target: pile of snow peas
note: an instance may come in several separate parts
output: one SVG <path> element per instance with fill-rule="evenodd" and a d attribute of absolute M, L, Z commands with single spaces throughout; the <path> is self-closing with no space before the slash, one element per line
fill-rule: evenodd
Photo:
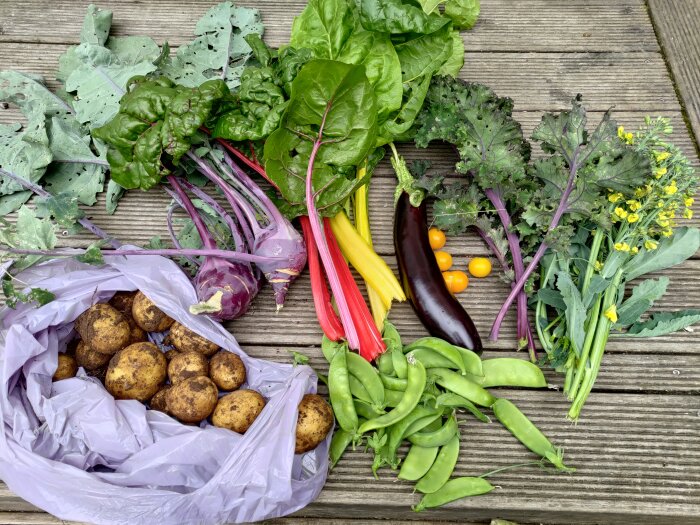
<path fill-rule="evenodd" d="M 481 409 L 491 409 L 495 418 L 544 463 L 549 463 L 559 470 L 572 471 L 563 462 L 563 453 L 509 400 L 495 397 L 487 388 L 501 386 L 533 388 L 547 387 L 547 383 L 540 369 L 529 361 L 510 358 L 482 359 L 473 351 L 455 346 L 435 337 L 424 337 L 404 347 L 396 329 L 387 321 L 382 334 L 388 350 L 377 359 L 376 367 L 355 353 L 348 350 L 347 345 L 324 338 L 321 349 L 329 363 L 328 384 L 331 401 L 338 425 L 330 446 L 331 469 L 336 465 L 348 447 L 364 445 L 375 454 L 372 469 L 376 477 L 378 468 L 389 467 L 398 471 L 398 479 L 416 482 L 415 490 L 423 494 L 421 501 L 413 508 L 417 511 L 437 507 L 464 497 L 486 494 L 495 488 L 486 478 L 502 469 L 474 477 L 451 477 L 459 458 L 460 436 L 457 418 L 458 411 L 467 411 L 483 423 L 492 421 Z M 403 459 L 399 457 L 399 448 L 406 439 L 411 447 Z"/>

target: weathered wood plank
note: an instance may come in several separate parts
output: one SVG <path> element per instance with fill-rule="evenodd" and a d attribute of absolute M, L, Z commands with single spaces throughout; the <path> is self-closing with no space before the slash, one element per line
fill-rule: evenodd
<path fill-rule="evenodd" d="M 696 137 L 700 142 L 700 0 L 649 0 L 648 3 L 653 23 L 664 53 L 673 74 L 675 82 Z"/>
<path fill-rule="evenodd" d="M 500 394 L 513 400 L 556 444 L 565 448 L 565 461 L 578 469 L 575 474 L 560 474 L 531 467 L 502 472 L 491 479 L 500 488 L 490 495 L 461 500 L 419 517 L 430 520 L 451 519 L 485 522 L 496 516 L 525 523 L 549 523 L 692 524 L 700 513 L 700 454 L 694 445 L 700 438 L 697 396 L 648 395 L 593 393 L 578 425 L 574 426 L 563 418 L 567 404 L 559 392 L 532 392 L 504 390 Z M 371 457 L 359 450 L 349 451 L 329 477 L 326 486 L 317 501 L 297 514 L 310 517 L 351 516 L 359 518 L 410 519 L 415 517 L 410 508 L 420 498 L 413 494 L 411 484 L 394 480 L 396 475 L 384 470 L 376 481 L 370 471 Z M 476 475 L 511 464 L 532 461 L 536 458 L 497 423 L 482 424 L 467 416 L 460 416 L 463 446 L 455 475 Z M 7 508 L 3 498 L 11 494 L 8 490 L 0 491 L 0 506 Z M 13 511 L 34 510 L 30 505 L 16 505 Z"/>
<path fill-rule="evenodd" d="M 492 0 L 483 3 L 481 16 L 477 25 L 473 30 L 464 34 L 465 42 L 469 50 L 505 51 L 526 49 L 530 51 L 658 51 L 658 45 L 642 0 L 627 0 L 613 3 L 599 0 L 595 2 L 556 0 L 527 0 L 514 3 L 508 0 Z M 3 2 L 0 6 L 0 42 L 45 43 L 77 43 L 87 2 L 59 1 L 48 3 L 37 0 L 24 2 Z M 187 4 L 186 9 L 179 1 L 139 2 L 132 0 L 111 0 L 100 5 L 114 12 L 113 35 L 149 35 L 158 42 L 167 41 L 176 46 L 190 40 L 196 20 L 213 4 L 210 0 L 196 0 Z M 248 0 L 239 4 L 261 9 L 266 29 L 266 41 L 276 46 L 288 42 L 292 18 L 302 10 L 306 2 L 297 0 L 278 2 L 267 0 Z"/>
<path fill-rule="evenodd" d="M 492 86 L 500 95 L 513 97 L 519 110 L 549 110 L 567 108 L 570 104 L 571 97 L 577 93 L 584 93 L 586 106 L 592 110 L 606 110 L 614 105 L 620 111 L 678 111 L 679 105 L 661 55 L 655 52 L 623 53 L 518 53 L 496 52 L 483 53 L 469 51 L 460 77 Z M 56 70 L 58 56 L 66 49 L 65 45 L 7 43 L 0 46 L 0 69 L 12 69 L 45 75 Z M 639 71 L 644 71 L 644 82 L 639 81 Z M 49 79 L 48 85 L 54 89 L 57 85 Z"/>

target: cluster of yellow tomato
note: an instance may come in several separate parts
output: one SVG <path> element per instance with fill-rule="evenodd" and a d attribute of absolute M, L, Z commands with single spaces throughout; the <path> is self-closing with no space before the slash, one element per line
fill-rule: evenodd
<path fill-rule="evenodd" d="M 449 291 L 454 294 L 462 292 L 466 289 L 469 283 L 469 278 L 467 274 L 460 270 L 450 270 L 453 264 L 452 257 L 448 252 L 442 250 L 446 243 L 446 237 L 443 231 L 436 228 L 429 228 L 429 235 L 430 246 L 434 251 L 438 265 L 443 274 L 446 285 Z M 476 257 L 471 259 L 468 265 L 469 273 L 474 277 L 481 278 L 489 275 L 492 268 L 490 259 L 482 257 Z"/>

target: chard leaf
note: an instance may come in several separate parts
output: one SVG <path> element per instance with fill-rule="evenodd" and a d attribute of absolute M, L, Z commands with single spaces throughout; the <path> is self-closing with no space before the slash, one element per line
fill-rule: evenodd
<path fill-rule="evenodd" d="M 252 54 L 252 49 L 245 39 L 248 34 L 263 35 L 263 27 L 258 9 L 234 6 L 232 2 L 223 2 L 210 9 L 197 23 L 195 30 L 196 38 L 191 42 L 180 47 L 175 55 L 161 65 L 161 72 L 175 82 L 188 87 L 196 87 L 209 79 L 223 79 L 231 90 L 239 86 L 241 73 L 246 62 Z"/>
<path fill-rule="evenodd" d="M 557 287 L 561 293 L 565 306 L 566 327 L 567 335 L 576 354 L 580 356 L 584 344 L 585 336 L 584 326 L 586 319 L 586 309 L 583 303 L 580 293 L 578 289 L 567 272 L 557 272 Z"/>
<path fill-rule="evenodd" d="M 700 249 L 700 231 L 696 228 L 682 227 L 676 229 L 672 237 L 662 239 L 654 251 L 643 250 L 629 261 L 624 267 L 625 279 L 629 281 L 648 273 L 657 271 L 677 265 L 691 257 Z"/>
<path fill-rule="evenodd" d="M 654 302 L 662 297 L 666 292 L 669 282 L 669 278 L 664 276 L 657 280 L 651 279 L 644 280 L 633 288 L 631 296 L 623 302 L 617 309 L 618 319 L 616 324 L 622 327 L 628 326 L 637 321 L 643 313 L 653 306 Z"/>
<path fill-rule="evenodd" d="M 700 310 L 692 309 L 688 309 L 674 312 L 664 312 L 653 314 L 650 319 L 633 324 L 626 333 L 619 334 L 626 337 L 635 337 L 639 338 L 648 337 L 655 337 L 664 335 L 685 329 L 700 321 Z"/>
<path fill-rule="evenodd" d="M 455 77 L 458 75 L 464 64 L 464 59 L 465 51 L 464 42 L 459 31 L 452 31 L 451 35 L 452 39 L 452 50 L 447 60 L 441 67 L 437 73 L 439 75 Z"/>
<path fill-rule="evenodd" d="M 312 50 L 316 58 L 324 58 L 338 61 L 342 51 L 356 27 L 354 3 L 343 0 L 310 0 L 301 14 L 294 19 L 290 37 L 290 46 L 297 49 L 306 48 Z"/>
<path fill-rule="evenodd" d="M 410 0 L 359 0 L 361 25 L 367 30 L 376 32 L 393 34 L 410 33 L 418 33 L 425 34 L 434 33 L 448 23 L 449 19 L 441 17 L 438 13 L 427 14 L 423 9 Z"/>
<path fill-rule="evenodd" d="M 377 117 L 375 96 L 362 67 L 326 60 L 312 60 L 303 67 L 293 82 L 292 97 L 284 116 L 282 126 L 270 135 L 265 145 L 264 155 L 266 172 L 279 188 L 285 200 L 293 206 L 303 205 L 305 201 L 305 180 L 311 152 L 319 128 L 324 118 L 323 145 L 316 156 L 312 178 L 313 186 L 318 194 L 316 199 L 318 211 L 331 216 L 338 212 L 341 205 L 362 181 L 356 179 L 355 168 L 370 152 L 376 139 Z"/>
<path fill-rule="evenodd" d="M 418 0 L 425 13 L 429 14 L 434 12 L 440 4 L 445 4 L 444 11 L 444 15 L 451 19 L 456 29 L 469 29 L 474 26 L 478 18 L 480 11 L 480 0 Z"/>

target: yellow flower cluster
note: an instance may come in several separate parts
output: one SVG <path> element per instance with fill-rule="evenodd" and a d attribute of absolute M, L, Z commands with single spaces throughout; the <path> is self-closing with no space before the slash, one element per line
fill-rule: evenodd
<path fill-rule="evenodd" d="M 618 318 L 618 317 L 615 304 L 614 304 L 604 311 L 604 316 L 613 323 L 617 322 Z"/>
<path fill-rule="evenodd" d="M 619 139 L 630 145 L 634 143 L 634 134 L 629 132 L 625 132 L 624 128 L 623 126 L 619 126 L 617 131 Z"/>

